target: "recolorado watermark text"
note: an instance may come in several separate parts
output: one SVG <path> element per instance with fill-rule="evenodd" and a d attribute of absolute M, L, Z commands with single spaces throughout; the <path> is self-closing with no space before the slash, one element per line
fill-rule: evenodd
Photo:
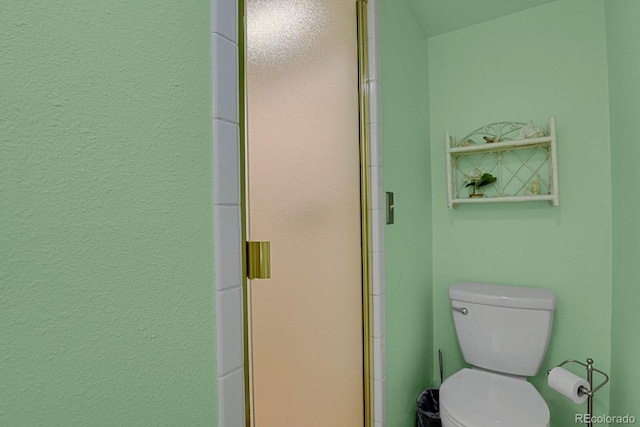
<path fill-rule="evenodd" d="M 575 414 L 575 424 L 587 424 L 590 422 L 594 424 L 635 424 L 637 419 L 633 416 L 628 414 L 624 415 L 605 415 L 591 416 L 588 414 Z"/>

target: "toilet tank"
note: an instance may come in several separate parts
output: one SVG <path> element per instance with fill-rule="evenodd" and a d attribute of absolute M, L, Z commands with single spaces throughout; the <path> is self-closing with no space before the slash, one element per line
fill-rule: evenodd
<path fill-rule="evenodd" d="M 449 294 L 456 331 L 463 355 L 467 363 L 473 366 L 504 373 L 520 376 L 532 376 L 536 375 L 544 359 L 550 338 L 556 301 L 555 294 L 548 290 L 538 288 L 471 283 L 456 283 L 449 288 Z"/>

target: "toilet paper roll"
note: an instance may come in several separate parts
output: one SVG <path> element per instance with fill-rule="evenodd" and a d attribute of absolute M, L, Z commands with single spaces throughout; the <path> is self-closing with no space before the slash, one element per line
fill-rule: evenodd
<path fill-rule="evenodd" d="M 581 404 L 588 398 L 588 394 L 579 394 L 580 387 L 584 387 L 588 391 L 590 386 L 586 380 L 561 367 L 555 367 L 550 372 L 548 376 L 548 385 L 550 387 L 571 400 L 577 404 Z"/>

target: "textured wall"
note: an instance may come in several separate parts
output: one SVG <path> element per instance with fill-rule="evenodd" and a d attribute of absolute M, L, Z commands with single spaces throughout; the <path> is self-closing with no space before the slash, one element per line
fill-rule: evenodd
<path fill-rule="evenodd" d="M 548 403 L 552 414 L 552 426 L 573 425 L 575 412 L 582 409 L 549 388 L 546 383 L 546 369 L 568 358 L 593 358 L 601 370 L 608 371 L 610 367 L 612 265 L 611 256 L 611 185 L 607 59 L 603 1 L 563 0 L 429 39 L 429 65 L 432 161 L 434 252 L 434 344 L 444 347 L 448 376 L 464 365 L 455 335 L 447 289 L 455 281 L 470 281 L 539 286 L 551 289 L 557 294 L 558 304 L 550 347 L 542 369 L 532 381 Z M 545 123 L 551 115 L 557 115 L 560 200 L 560 207 L 554 208 L 545 203 L 527 203 L 463 205 L 454 210 L 447 210 L 444 132 L 460 137 L 487 122 L 532 119 L 538 123 Z M 610 388 L 604 388 L 595 397 L 595 414 L 608 413 Z M 584 322 L 586 313 L 590 316 L 588 326 Z"/>
<path fill-rule="evenodd" d="M 637 19 L 640 15 L 640 2 L 633 0 L 618 0 L 613 2 L 605 2 L 609 67 L 613 196 L 613 281 L 611 395 L 611 414 L 623 415 L 630 414 L 640 420 L 640 368 L 637 361 L 640 351 L 640 335 L 637 331 L 637 326 L 640 322 L 640 312 L 637 305 L 640 300 L 640 287 L 638 281 L 640 274 L 640 227 L 637 214 L 640 210 L 640 182 L 637 178 L 638 161 L 640 157 L 638 113 L 640 109 L 640 84 L 638 80 L 640 73 L 640 28 L 637 24 Z"/>
<path fill-rule="evenodd" d="M 430 376 L 433 357 L 432 297 L 431 208 L 429 122 L 427 75 L 427 37 L 405 1 L 381 0 L 381 35 L 382 103 L 384 148 L 384 189 L 395 193 L 395 224 L 385 226 L 385 247 L 387 378 L 387 426 L 415 426 L 415 399 L 421 390 L 435 385 Z"/>
<path fill-rule="evenodd" d="M 99 2 L 76 1 L 35 3 L 0 0 L 0 323 L 0 425 L 22 426 L 115 425 L 215 425 L 217 414 L 215 355 L 215 308 L 213 281 L 211 124 L 209 2 Z"/>

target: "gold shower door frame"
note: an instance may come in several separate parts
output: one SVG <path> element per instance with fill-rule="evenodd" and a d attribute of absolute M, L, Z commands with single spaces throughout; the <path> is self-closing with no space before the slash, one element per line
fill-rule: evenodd
<path fill-rule="evenodd" d="M 364 411 L 364 427 L 371 427 L 373 423 L 373 391 L 372 312 L 371 231 L 370 178 L 369 174 L 370 154 L 369 128 L 368 124 L 369 110 L 369 81 L 367 41 L 367 0 L 354 0 L 357 13 L 358 94 L 359 114 L 360 164 L 360 202 L 361 230 L 362 324 L 363 361 L 362 384 Z M 245 0 L 238 0 L 239 94 L 239 110 L 240 124 L 239 128 L 240 148 L 241 223 L 241 241 L 247 242 L 247 164 L 246 79 L 246 37 Z M 244 372 L 244 384 L 245 422 L 247 427 L 251 427 L 251 388 L 250 365 L 249 296 L 247 272 L 247 251 L 242 251 L 243 279 L 243 296 Z M 320 407 L 319 411 L 328 409 Z"/>

